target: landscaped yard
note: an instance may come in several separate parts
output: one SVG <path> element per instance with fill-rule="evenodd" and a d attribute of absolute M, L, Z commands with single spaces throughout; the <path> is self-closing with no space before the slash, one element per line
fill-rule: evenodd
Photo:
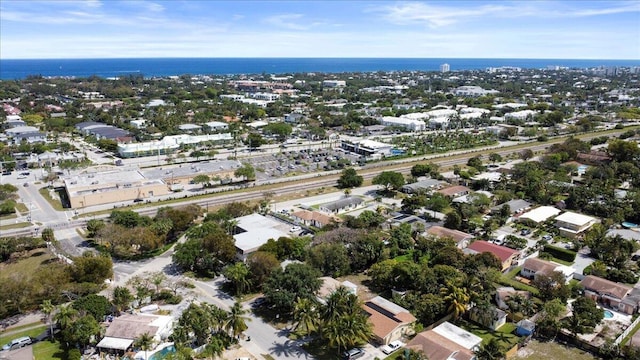
<path fill-rule="evenodd" d="M 531 292 L 534 295 L 538 295 L 538 290 L 534 287 L 523 283 L 514 278 L 520 274 L 521 267 L 517 267 L 507 273 L 504 273 L 499 280 L 500 284 L 507 286 L 511 286 L 517 290 L 523 290 Z"/>
<path fill-rule="evenodd" d="M 520 349 L 514 359 L 531 360 L 555 360 L 560 359 L 583 360 L 594 360 L 598 359 L 589 353 L 579 349 L 562 345 L 554 342 L 540 342 L 536 340 L 532 340 L 526 347 Z"/>
<path fill-rule="evenodd" d="M 491 338 L 496 338 L 501 344 L 506 351 L 510 349 L 519 342 L 520 338 L 514 334 L 515 328 L 515 324 L 507 323 L 494 332 L 482 326 L 466 321 L 460 321 L 459 326 L 483 339 L 483 345 L 489 342 Z"/>

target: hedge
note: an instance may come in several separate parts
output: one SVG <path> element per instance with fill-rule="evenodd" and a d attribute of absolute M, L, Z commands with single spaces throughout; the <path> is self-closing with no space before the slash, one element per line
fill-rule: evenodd
<path fill-rule="evenodd" d="M 575 251 L 570 250 L 550 245 L 545 245 L 543 252 L 549 253 L 554 257 L 561 260 L 569 262 L 574 262 L 577 254 Z"/>

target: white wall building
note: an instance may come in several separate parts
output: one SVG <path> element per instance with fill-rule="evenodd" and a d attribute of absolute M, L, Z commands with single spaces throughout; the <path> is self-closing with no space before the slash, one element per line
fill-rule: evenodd
<path fill-rule="evenodd" d="M 423 131 L 426 129 L 426 125 L 424 121 L 405 118 L 397 117 L 392 117 L 386 116 L 382 117 L 380 121 L 382 125 L 387 126 L 395 126 L 404 128 L 408 130 L 415 131 Z"/>

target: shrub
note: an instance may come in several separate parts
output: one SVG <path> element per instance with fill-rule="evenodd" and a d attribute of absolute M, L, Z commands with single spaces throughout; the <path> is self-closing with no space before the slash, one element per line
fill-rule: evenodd
<path fill-rule="evenodd" d="M 153 295 L 152 298 L 153 301 L 160 301 L 166 303 L 164 304 L 169 304 L 174 305 L 179 304 L 182 300 L 182 296 L 173 294 L 174 293 L 170 291 L 165 289 Z"/>
<path fill-rule="evenodd" d="M 561 260 L 569 262 L 574 262 L 577 254 L 575 251 L 573 251 L 550 245 L 545 245 L 543 251 L 543 252 L 548 253 L 554 257 Z"/>

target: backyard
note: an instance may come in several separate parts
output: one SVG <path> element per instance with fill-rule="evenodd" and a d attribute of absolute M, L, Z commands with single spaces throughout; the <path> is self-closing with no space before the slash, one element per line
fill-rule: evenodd
<path fill-rule="evenodd" d="M 562 345 L 554 342 L 540 342 L 536 340 L 532 340 L 526 347 L 519 349 L 514 359 L 531 360 L 555 360 L 560 359 L 583 360 L 594 360 L 598 359 L 589 353 L 579 349 Z"/>

